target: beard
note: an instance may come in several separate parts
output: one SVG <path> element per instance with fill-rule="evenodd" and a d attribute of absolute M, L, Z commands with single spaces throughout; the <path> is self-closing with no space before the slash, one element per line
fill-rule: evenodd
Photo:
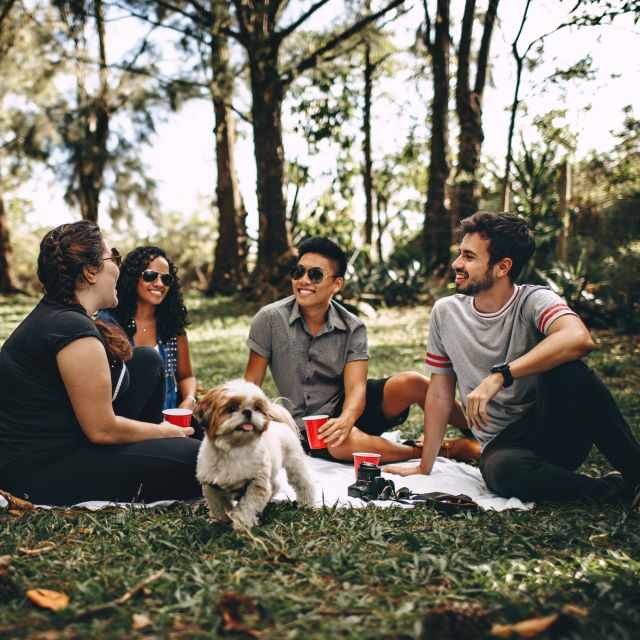
<path fill-rule="evenodd" d="M 484 276 L 474 281 L 468 280 L 464 283 L 456 284 L 456 292 L 464 295 L 475 296 L 481 292 L 490 289 L 494 283 L 493 273 L 488 268 Z M 468 276 L 464 271 L 459 271 L 455 273 L 462 273 Z"/>

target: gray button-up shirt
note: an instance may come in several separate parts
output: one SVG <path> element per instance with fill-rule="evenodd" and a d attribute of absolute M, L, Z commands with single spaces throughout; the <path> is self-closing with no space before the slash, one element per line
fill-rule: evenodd
<path fill-rule="evenodd" d="M 253 318 L 248 339 L 246 343 L 249 348 L 268 360 L 272 376 L 285 405 L 302 429 L 302 416 L 318 414 L 331 414 L 344 392 L 344 367 L 349 361 L 368 360 L 367 337 L 366 328 L 362 321 L 332 299 L 325 324 L 314 338 L 300 312 L 295 296 L 291 296 L 262 308 Z"/>

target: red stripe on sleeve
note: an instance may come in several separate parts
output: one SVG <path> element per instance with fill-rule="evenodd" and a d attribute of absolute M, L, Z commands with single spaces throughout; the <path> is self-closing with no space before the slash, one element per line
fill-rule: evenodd
<path fill-rule="evenodd" d="M 451 368 L 451 363 L 450 359 L 446 357 L 433 354 L 427 352 L 425 361 L 428 365 L 439 368 Z"/>
<path fill-rule="evenodd" d="M 559 303 L 554 305 L 543 311 L 540 317 L 538 324 L 538 328 L 541 333 L 544 333 L 544 328 L 549 320 L 559 312 L 562 311 L 568 311 L 573 313 L 571 309 L 567 305 L 562 303 Z"/>

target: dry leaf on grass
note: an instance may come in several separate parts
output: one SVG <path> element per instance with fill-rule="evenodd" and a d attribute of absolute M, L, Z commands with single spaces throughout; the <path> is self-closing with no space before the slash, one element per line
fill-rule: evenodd
<path fill-rule="evenodd" d="M 152 626 L 152 621 L 144 614 L 138 614 L 134 613 L 132 617 L 133 618 L 132 629 L 136 630 L 140 630 Z"/>
<path fill-rule="evenodd" d="M 218 603 L 223 618 L 225 631 L 233 631 L 246 634 L 256 638 L 262 636 L 262 634 L 245 621 L 250 617 L 252 622 L 256 621 L 259 617 L 258 607 L 255 602 L 243 595 L 232 592 L 227 592 L 222 595 Z"/>
<path fill-rule="evenodd" d="M 14 497 L 13 495 L 1 489 L 0 490 L 0 496 L 2 496 L 6 499 L 9 504 L 11 510 L 24 511 L 28 511 L 36 509 L 33 504 L 25 500 Z"/>
<path fill-rule="evenodd" d="M 570 622 L 570 618 L 580 617 L 585 619 L 588 615 L 588 611 L 580 607 L 568 604 L 563 607 L 562 612 L 548 616 L 532 618 L 512 624 L 503 625 L 499 624 L 494 624 L 491 629 L 491 634 L 496 637 L 507 638 L 514 634 L 518 635 L 525 638 L 531 638 L 545 632 L 560 622 Z"/>
<path fill-rule="evenodd" d="M 66 594 L 47 589 L 42 589 L 41 588 L 28 590 L 26 593 L 28 599 L 41 608 L 46 608 L 55 611 L 63 610 L 69 603 L 69 598 Z"/>
<path fill-rule="evenodd" d="M 34 548 L 18 547 L 20 552 L 26 555 L 38 555 L 50 551 L 57 546 L 52 542 L 47 542 L 40 547 Z"/>

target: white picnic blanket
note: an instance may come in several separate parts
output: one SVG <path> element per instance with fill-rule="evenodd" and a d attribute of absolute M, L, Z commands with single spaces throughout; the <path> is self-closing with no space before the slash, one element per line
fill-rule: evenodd
<path fill-rule="evenodd" d="M 396 488 L 406 487 L 415 493 L 442 492 L 467 495 L 477 502 L 482 508 L 500 511 L 507 509 L 531 509 L 535 504 L 531 502 L 524 502 L 516 498 L 503 498 L 491 492 L 485 483 L 478 468 L 471 465 L 438 457 L 430 475 L 399 476 L 382 472 L 382 476 L 393 481 Z M 347 496 L 347 487 L 355 481 L 354 466 L 319 459 L 311 458 L 310 465 L 317 489 L 316 506 L 362 507 L 368 504 L 361 500 Z M 284 480 L 283 487 L 274 499 L 279 500 L 294 498 L 295 492 Z M 374 501 L 370 503 L 380 507 L 405 506 L 392 501 Z M 399 466 L 415 466 L 416 460 L 403 463 L 395 463 Z"/>
<path fill-rule="evenodd" d="M 466 494 L 478 503 L 482 508 L 500 511 L 507 509 L 531 509 L 535 503 L 525 503 L 516 498 L 502 498 L 489 490 L 476 467 L 438 457 L 430 476 L 423 475 L 399 476 L 383 473 L 383 477 L 393 480 L 396 488 L 406 487 L 415 493 L 424 493 L 436 491 L 457 494 Z M 347 487 L 355 481 L 354 466 L 310 457 L 309 464 L 316 486 L 316 506 L 362 507 L 368 504 L 359 499 L 347 496 Z M 283 471 L 280 490 L 273 500 L 295 499 L 295 493 L 287 482 Z M 97 500 L 80 503 L 74 506 L 95 510 L 114 505 L 110 502 Z M 374 501 L 370 503 L 380 507 L 405 506 L 392 501 Z M 150 507 L 171 504 L 172 501 L 160 501 L 144 505 L 134 505 Z M 0 508 L 6 507 L 6 500 L 0 496 Z M 397 464 L 402 465 L 415 465 L 415 461 Z M 47 505 L 37 505 L 41 508 L 51 508 Z M 129 506 L 128 502 L 120 506 Z"/>

